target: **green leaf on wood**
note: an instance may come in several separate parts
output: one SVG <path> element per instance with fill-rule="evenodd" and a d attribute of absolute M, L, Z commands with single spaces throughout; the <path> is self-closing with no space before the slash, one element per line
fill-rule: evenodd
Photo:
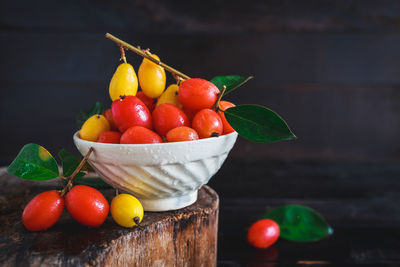
<path fill-rule="evenodd" d="M 104 110 L 104 109 L 103 105 L 99 102 L 97 101 L 89 110 L 85 111 L 79 113 L 76 119 L 76 121 L 79 129 L 80 128 L 81 128 L 83 124 L 87 119 L 96 114 L 103 114 Z"/>
<path fill-rule="evenodd" d="M 17 156 L 12 163 L 8 166 L 7 171 L 11 174 L 18 177 L 29 180 L 48 180 L 53 179 L 59 177 L 58 165 L 56 161 L 50 153 L 43 147 L 39 145 L 35 144 L 27 144 L 22 148 Z"/>
<path fill-rule="evenodd" d="M 311 208 L 300 205 L 283 205 L 275 208 L 266 213 L 263 218 L 271 219 L 278 223 L 280 227 L 280 237 L 293 241 L 306 242 L 317 241 L 326 237 L 332 234 L 333 230 L 321 215 Z"/>
<path fill-rule="evenodd" d="M 242 136 L 252 141 L 259 142 L 272 142 L 295 139 L 296 137 L 291 131 L 286 123 L 278 114 L 271 110 L 262 106 L 256 105 L 241 105 L 227 109 L 224 112 L 225 116 L 230 125 Z"/>
<path fill-rule="evenodd" d="M 81 160 L 80 158 L 72 154 L 71 154 L 64 149 L 62 149 L 58 154 L 62 162 L 63 176 L 66 177 L 70 176 L 75 170 L 78 166 L 80 164 Z M 84 172 L 80 172 L 74 177 L 82 177 L 86 174 Z"/>
<path fill-rule="evenodd" d="M 94 187 L 98 189 L 103 189 L 112 188 L 112 187 L 101 179 L 101 178 L 96 177 L 94 178 L 78 178 L 74 180 L 74 183 L 77 184 L 85 185 Z"/>
<path fill-rule="evenodd" d="M 246 78 L 241 76 L 235 75 L 231 75 L 227 76 L 218 76 L 213 78 L 210 82 L 211 82 L 218 87 L 221 92 L 224 84 L 227 87 L 225 92 L 224 95 L 226 95 L 244 84 L 254 77 L 250 76 Z"/>

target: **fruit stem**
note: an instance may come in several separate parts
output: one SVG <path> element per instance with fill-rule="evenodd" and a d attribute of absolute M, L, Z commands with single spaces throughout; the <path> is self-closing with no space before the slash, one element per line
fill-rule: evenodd
<path fill-rule="evenodd" d="M 140 218 L 137 216 L 133 218 L 134 221 L 136 225 L 139 225 L 140 221 Z"/>
<path fill-rule="evenodd" d="M 123 46 L 120 46 L 121 56 L 120 60 L 123 60 L 125 64 L 126 63 L 127 63 L 126 57 L 125 54 L 125 50 Z"/>
<path fill-rule="evenodd" d="M 75 177 L 80 171 L 84 165 L 87 161 L 90 155 L 93 151 L 94 150 L 93 147 L 90 147 L 87 153 L 82 160 L 78 166 L 74 171 L 68 178 L 69 180 L 67 184 L 63 189 L 61 193 L 62 198 L 72 187 L 73 182 Z"/>
<path fill-rule="evenodd" d="M 222 90 L 218 96 L 217 100 L 212 108 L 214 110 L 217 112 L 219 111 L 219 103 L 226 90 L 227 87 L 224 85 L 223 84 Z"/>
<path fill-rule="evenodd" d="M 121 46 L 134 52 L 159 65 L 171 73 L 179 76 L 186 80 L 186 79 L 190 79 L 190 77 L 175 69 L 156 59 L 151 56 L 142 50 L 133 46 L 118 38 L 114 36 L 109 33 L 106 33 L 105 37 L 111 40 Z"/>

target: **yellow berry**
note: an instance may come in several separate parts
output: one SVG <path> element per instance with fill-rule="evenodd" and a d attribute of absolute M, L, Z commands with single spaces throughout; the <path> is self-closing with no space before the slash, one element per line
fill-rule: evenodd
<path fill-rule="evenodd" d="M 111 100 L 114 101 L 120 98 L 120 96 L 124 96 L 131 95 L 135 96 L 138 88 L 138 80 L 135 71 L 131 65 L 127 63 L 121 63 L 118 67 L 113 76 L 110 82 L 109 88 L 109 92 Z"/>
<path fill-rule="evenodd" d="M 139 68 L 138 73 L 140 86 L 143 91 L 145 95 L 151 98 L 158 98 L 163 92 L 165 88 L 166 82 L 166 77 L 164 68 L 160 66 L 145 58 L 144 58 Z M 159 60 L 158 56 L 154 54 L 150 55 L 155 59 Z"/>
<path fill-rule="evenodd" d="M 163 93 L 158 99 L 156 106 L 158 106 L 161 104 L 165 103 L 169 103 L 174 105 L 180 108 L 182 108 L 182 106 L 179 101 L 178 98 L 178 94 L 179 86 L 176 84 L 171 84 L 171 85 L 167 87 L 167 88 Z"/>
<path fill-rule="evenodd" d="M 110 211 L 113 218 L 116 223 L 124 227 L 130 228 L 138 224 L 142 221 L 144 212 L 141 204 L 138 199 L 131 195 L 127 194 L 119 194 L 112 200 L 111 205 Z"/>
<path fill-rule="evenodd" d="M 80 132 L 80 138 L 84 140 L 90 141 L 94 141 L 95 142 L 103 132 L 108 131 L 110 130 L 110 126 L 108 120 L 102 115 L 100 115 L 96 114 L 91 117 L 85 121 L 85 122 L 82 126 Z"/>

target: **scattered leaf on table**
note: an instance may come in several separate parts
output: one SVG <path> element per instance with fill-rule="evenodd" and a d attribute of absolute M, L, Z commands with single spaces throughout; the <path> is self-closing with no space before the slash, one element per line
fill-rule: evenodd
<path fill-rule="evenodd" d="M 62 162 L 63 176 L 66 177 L 70 176 L 75 170 L 78 166 L 80 164 L 81 160 L 80 158 L 72 154 L 71 154 L 64 149 L 62 149 L 58 154 Z M 74 177 L 82 177 L 86 174 L 84 172 L 80 172 Z"/>
<path fill-rule="evenodd" d="M 285 205 L 274 208 L 266 213 L 263 218 L 271 219 L 278 223 L 280 227 L 280 235 L 282 238 L 294 241 L 305 242 L 317 241 L 326 237 L 332 234 L 333 230 L 321 215 L 311 208 L 300 205 Z"/>
<path fill-rule="evenodd" d="M 74 181 L 75 184 L 78 184 L 90 186 L 100 189 L 103 189 L 112 188 L 110 185 L 105 182 L 100 178 L 97 177 L 93 178 L 83 178 L 79 177 L 81 178 L 76 178 Z"/>
<path fill-rule="evenodd" d="M 22 148 L 17 156 L 7 169 L 8 172 L 13 175 L 24 179 L 31 180 L 48 180 L 53 179 L 59 177 L 58 165 L 56 161 L 50 153 L 43 147 L 39 145 L 35 144 L 27 144 Z"/>
<path fill-rule="evenodd" d="M 77 124 L 79 129 L 80 129 L 85 121 L 92 116 L 96 114 L 103 114 L 104 110 L 103 105 L 99 102 L 97 101 L 89 110 L 85 111 L 79 113 L 76 119 Z"/>
<path fill-rule="evenodd" d="M 259 142 L 272 142 L 295 139 L 296 137 L 291 131 L 286 123 L 278 114 L 271 110 L 262 106 L 256 105 L 238 105 L 238 106 L 230 108 L 224 111 L 225 116 L 230 125 L 242 136 L 252 141 Z"/>
<path fill-rule="evenodd" d="M 213 78 L 210 82 L 211 82 L 218 87 L 221 92 L 224 84 L 227 87 L 225 92 L 224 95 L 226 95 L 244 84 L 254 77 L 250 76 L 246 78 L 241 76 L 235 75 L 231 75 L 227 76 L 218 76 Z"/>

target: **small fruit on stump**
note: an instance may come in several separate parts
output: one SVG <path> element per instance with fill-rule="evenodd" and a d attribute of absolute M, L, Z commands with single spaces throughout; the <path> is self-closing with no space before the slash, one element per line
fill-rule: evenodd
<path fill-rule="evenodd" d="M 135 96 L 125 96 L 127 97 L 122 96 L 121 98 L 117 100 L 112 103 L 112 112 L 114 120 L 119 130 L 122 132 L 126 131 L 129 128 L 133 126 L 142 126 L 151 130 L 152 126 L 152 122 L 151 115 L 148 108 L 146 106 L 140 99 Z"/>
<path fill-rule="evenodd" d="M 184 106 L 185 109 L 194 110 L 199 110 L 207 108 L 212 108 L 217 99 L 220 92 L 218 88 L 212 83 L 206 80 L 199 78 L 194 78 L 183 81 L 180 85 L 179 88 L 179 95 L 178 93 L 180 103 Z"/>
<path fill-rule="evenodd" d="M 252 224 L 248 231 L 247 236 L 248 243 L 253 246 L 257 248 L 266 248 L 270 246 L 275 243 L 278 239 L 280 234 L 280 229 L 278 224 L 274 221 L 270 219 L 262 219 Z"/>
<path fill-rule="evenodd" d="M 84 140 L 96 142 L 101 134 L 106 131 L 110 131 L 110 126 L 108 121 L 103 115 L 99 115 L 97 114 L 92 116 L 88 119 L 85 122 L 82 126 L 80 132 L 80 138 Z"/>
<path fill-rule="evenodd" d="M 219 115 L 214 110 L 208 109 L 204 109 L 197 112 L 192 121 L 192 127 L 198 134 L 200 138 L 202 138 L 217 137 L 223 133 L 223 124 L 221 119 Z"/>
<path fill-rule="evenodd" d="M 112 200 L 111 205 L 111 214 L 115 222 L 121 226 L 129 228 L 139 224 L 142 220 L 144 211 L 142 206 L 138 199 L 131 195 L 127 194 L 119 194 Z"/>
<path fill-rule="evenodd" d="M 127 63 L 121 63 L 118 67 L 113 76 L 110 82 L 109 91 L 110 97 L 112 101 L 118 100 L 121 96 L 126 95 L 132 95 L 132 96 L 136 95 L 137 90 L 138 86 L 138 80 L 135 71 L 131 65 Z"/>
<path fill-rule="evenodd" d="M 84 185 L 76 185 L 67 193 L 65 198 L 66 202 L 66 206 L 69 213 L 75 220 L 82 224 L 87 226 L 94 227 L 100 226 L 104 222 L 108 215 L 109 209 L 109 205 L 102 193 L 95 189 L 91 187 Z"/>
<path fill-rule="evenodd" d="M 54 190 L 50 190 L 42 193 L 34 197 L 27 205 L 24 209 L 22 216 L 22 220 L 24 225 L 28 230 L 33 231 L 40 231 L 45 230 L 51 227 L 58 221 L 61 216 L 64 209 L 64 198 L 60 194 L 60 193 Z"/>

